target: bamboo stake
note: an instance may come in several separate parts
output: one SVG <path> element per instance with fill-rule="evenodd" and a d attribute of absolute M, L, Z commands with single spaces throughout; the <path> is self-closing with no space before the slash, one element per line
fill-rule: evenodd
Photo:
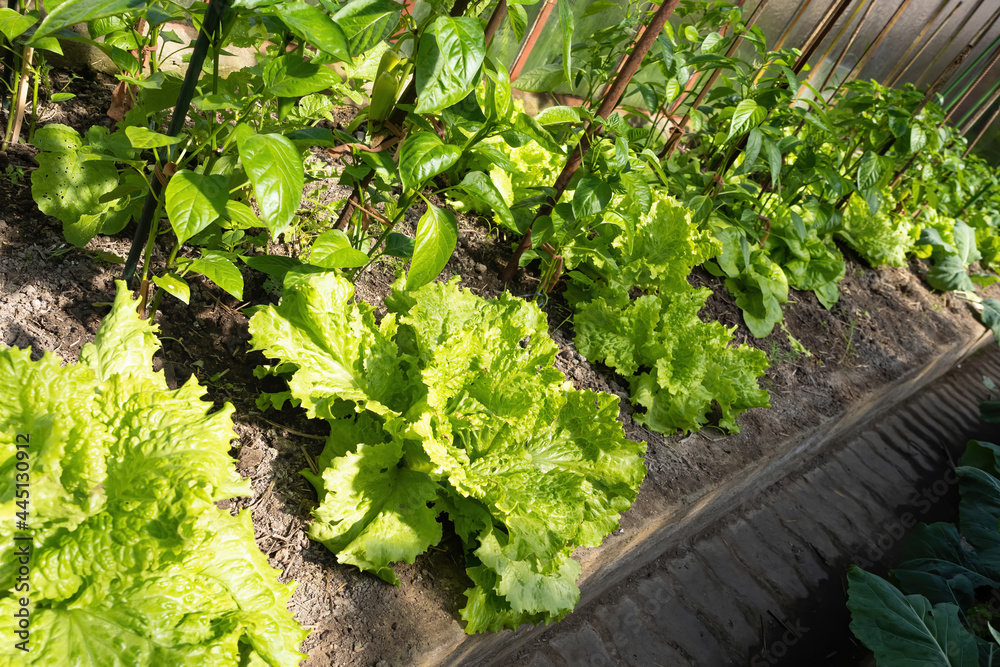
<path fill-rule="evenodd" d="M 930 37 L 913 57 L 902 71 L 895 76 L 892 80 L 887 81 L 886 85 L 890 87 L 895 86 L 919 59 L 926 49 L 930 47 L 939 34 L 952 19 L 963 4 L 963 2 L 959 2 L 939 26 L 935 30 Z"/>
<path fill-rule="evenodd" d="M 860 59 L 858 60 L 842 81 L 840 82 L 831 99 L 836 98 L 837 94 L 845 84 L 855 79 L 860 73 L 873 56 L 875 52 L 898 21 L 907 8 L 911 4 L 912 0 L 903 0 L 892 16 L 875 38 L 866 48 Z"/>
<path fill-rule="evenodd" d="M 863 0 L 855 6 L 853 11 L 839 31 L 833 39 L 826 51 L 820 59 L 820 63 L 824 62 L 830 59 L 830 55 L 843 36 L 847 29 L 853 23 L 859 12 L 868 2 L 873 6 L 873 0 Z M 799 89 L 797 97 L 801 97 L 804 93 L 806 89 L 806 84 L 811 84 L 813 80 L 821 69 L 817 66 L 811 70 L 804 84 Z M 862 18 L 862 22 L 866 19 Z"/>
<path fill-rule="evenodd" d="M 798 10 L 788 22 L 782 33 L 774 44 L 772 50 L 780 50 L 803 15 L 810 5 L 812 0 L 803 0 L 800 5 Z"/>
<path fill-rule="evenodd" d="M 963 160 L 968 157 L 971 152 L 1000 115 L 1000 105 L 998 105 L 996 109 L 984 125 L 976 137 L 968 146 L 962 156 Z"/>
<path fill-rule="evenodd" d="M 965 89 L 964 93 L 951 104 L 948 112 L 944 119 L 938 123 L 938 127 L 951 120 L 961 106 L 971 95 L 975 89 L 987 76 L 1000 58 L 1000 39 L 998 39 L 987 64 L 973 82 Z"/>
<path fill-rule="evenodd" d="M 485 29 L 485 43 L 489 44 L 500 25 L 508 10 L 507 0 L 500 0 Z"/>
<path fill-rule="evenodd" d="M 556 0 L 545 0 L 545 1 L 524 43 L 519 51 L 514 64 L 511 69 L 510 74 L 511 81 L 515 80 L 521 73 L 528 59 L 533 48 L 545 26 L 549 17 L 556 6 Z"/>
<path fill-rule="evenodd" d="M 967 134 L 985 113 L 990 108 L 1000 99 L 1000 81 L 985 101 L 981 101 L 972 117 L 962 124 L 958 132 L 963 135 Z"/>
<path fill-rule="evenodd" d="M 979 110 L 985 100 L 991 96 L 1000 86 L 1000 79 L 998 79 L 980 99 L 975 105 L 971 108 L 957 121 L 957 125 L 962 126 L 968 121 L 971 116 Z"/>
<path fill-rule="evenodd" d="M 887 82 L 892 80 L 903 64 L 922 41 L 924 37 L 931 27 L 935 22 L 950 0 L 943 0 L 929 18 L 923 28 L 886 78 L 886 85 L 890 87 L 893 85 Z"/>
<path fill-rule="evenodd" d="M 852 0 L 838 0 L 831 4 L 826 13 L 803 44 L 801 54 L 793 68 L 793 72 L 797 75 L 802 71 L 822 42 L 832 30 L 836 22 L 842 15 Z"/>
<path fill-rule="evenodd" d="M 22 69 L 18 82 L 16 99 L 12 99 L 11 109 L 10 111 L 13 117 L 13 123 L 10 135 L 10 143 L 15 144 L 20 143 L 20 132 L 23 121 L 27 97 L 28 87 L 28 82 L 33 54 L 33 48 L 29 47 L 25 47 L 23 54 Z"/>
<path fill-rule="evenodd" d="M 720 75 L 722 70 L 716 69 L 713 73 L 680 121 L 673 129 L 660 155 L 661 161 L 670 158 L 683 137 L 685 128 L 690 119 L 690 111 L 699 107 Z M 755 25 L 757 19 L 770 0 L 762 0 L 751 15 L 745 25 L 747 29 Z M 733 56 L 743 40 L 742 35 L 737 35 L 726 54 L 727 58 Z M 671 110 L 670 116 L 672 116 L 678 105 L 675 105 Z"/>
<path fill-rule="evenodd" d="M 642 34 L 635 43 L 632 50 L 611 87 L 605 95 L 596 115 L 606 120 L 617 106 L 626 88 L 680 0 L 667 0 L 662 3 Z M 506 283 L 512 279 L 518 267 L 520 258 L 531 245 L 531 232 L 534 222 L 540 218 L 549 215 L 563 193 L 567 185 L 582 163 L 583 158 L 589 149 L 591 142 L 592 127 L 588 126 L 583 133 L 578 146 L 572 150 L 564 167 L 554 185 L 555 193 L 539 210 L 513 254 L 502 274 L 502 280 Z"/>
<path fill-rule="evenodd" d="M 984 0 L 979 0 L 971 11 L 966 16 L 944 46 L 939 52 L 917 80 L 915 85 L 919 88 L 924 81 L 934 69 L 937 64 L 939 59 L 945 55 L 954 41 L 961 33 L 969 21 L 977 12 Z"/>
<path fill-rule="evenodd" d="M 871 0 L 865 12 L 838 58 L 827 74 L 822 85 L 818 90 L 822 93 L 829 84 L 833 76 L 848 54 L 857 39 L 864 24 L 875 6 L 875 0 Z"/>

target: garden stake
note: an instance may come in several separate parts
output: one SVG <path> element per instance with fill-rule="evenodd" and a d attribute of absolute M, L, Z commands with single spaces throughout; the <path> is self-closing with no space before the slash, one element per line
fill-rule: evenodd
<path fill-rule="evenodd" d="M 534 47 L 546 24 L 549 17 L 556 6 L 556 0 L 546 0 L 540 10 L 524 43 L 519 51 L 514 64 L 511 69 L 510 74 L 511 81 L 514 81 L 521 73 Z"/>
<path fill-rule="evenodd" d="M 853 42 L 860 27 L 867 18 L 871 8 L 874 4 L 874 0 L 862 0 L 857 5 L 837 34 L 831 41 L 830 45 L 819 60 L 820 64 L 830 59 L 830 54 L 840 41 L 847 29 L 853 22 L 860 10 L 868 3 L 868 8 L 846 46 L 829 72 L 835 72 Z M 821 67 L 817 66 L 811 70 L 804 84 L 800 86 L 797 96 L 801 97 L 807 89 L 805 84 L 810 84 L 819 72 Z M 828 72 L 822 87 L 817 90 L 822 91 L 831 77 Z"/>
<path fill-rule="evenodd" d="M 1000 58 L 1000 36 L 991 44 L 992 52 L 986 51 L 981 55 L 980 59 L 990 53 L 987 63 L 980 72 L 977 77 L 963 88 L 960 96 L 946 106 L 947 116 L 939 123 L 939 127 L 945 122 L 949 121 L 957 112 L 959 108 L 971 95 L 979 84 L 983 81 Z M 968 72 L 976 65 L 974 63 Z"/>
<path fill-rule="evenodd" d="M 931 37 L 917 53 L 912 59 L 909 59 L 914 49 L 922 42 L 924 37 L 946 6 L 950 0 L 943 0 L 928 20 L 921 31 L 893 69 L 886 78 L 886 86 L 892 87 L 897 79 L 901 76 L 900 69 L 904 62 L 908 63 L 902 71 L 903 72 L 921 55 L 947 21 L 941 24 Z M 961 5 L 963 3 L 959 2 L 952 11 L 948 18 L 950 18 Z"/>
<path fill-rule="evenodd" d="M 1000 105 L 997 108 L 986 122 L 977 136 L 968 146 L 962 156 L 963 160 L 967 157 L 982 138 L 990 127 L 991 127 L 1000 114 Z M 992 105 L 995 100 L 990 104 Z"/>
<path fill-rule="evenodd" d="M 902 71 L 894 78 L 885 85 L 893 87 L 902 79 L 912 66 L 916 63 L 927 48 L 929 48 L 940 33 L 956 14 L 961 7 L 963 3 L 959 2 L 933 33 L 920 49 L 913 57 Z"/>
<path fill-rule="evenodd" d="M 333 229 L 346 230 L 356 209 L 354 203 L 363 201 L 363 197 L 374 176 L 374 171 L 369 171 L 355 187 L 345 206 L 340 211 Z M 413 105 L 416 100 L 416 78 L 414 74 L 396 103 L 394 108 L 385 124 L 402 128 L 408 112 L 400 107 Z M 494 34 L 500 22 L 500 18 L 496 18 L 497 14 L 505 14 L 507 10 L 506 0 L 501 0 L 500 4 L 496 7 L 487 27 L 495 22 Z M 457 0 L 450 13 L 454 18 L 463 16 L 469 5 L 469 0 Z M 486 40 L 486 44 L 489 45 L 492 34 Z"/>
<path fill-rule="evenodd" d="M 605 95 L 596 115 L 606 120 L 617 106 L 623 93 L 680 0 L 666 0 L 661 5 L 634 46 L 611 87 Z M 578 144 L 570 153 L 565 166 L 554 184 L 556 192 L 540 208 L 501 275 L 502 282 L 508 283 L 512 280 L 519 264 L 520 257 L 530 244 L 530 234 L 534 223 L 538 218 L 549 215 L 577 170 L 590 146 L 591 129 L 589 125 L 584 131 Z"/>
<path fill-rule="evenodd" d="M 1000 86 L 1000 78 L 993 85 L 980 99 L 974 106 L 967 111 L 956 124 L 963 127 L 966 123 L 982 106 L 996 91 Z"/>
<path fill-rule="evenodd" d="M 991 92 L 987 100 L 981 100 L 977 107 L 974 109 L 975 113 L 966 122 L 962 124 L 959 130 L 960 134 L 964 135 L 968 133 L 972 128 L 985 113 L 988 109 L 992 107 L 1000 97 L 1000 82 Z M 991 124 L 992 123 L 987 123 L 987 127 Z"/>
<path fill-rule="evenodd" d="M 220 31 L 223 18 L 230 8 L 231 0 L 209 0 L 204 20 L 193 50 L 166 136 L 172 137 L 177 135 L 183 127 L 190 104 L 193 98 L 206 56 L 211 42 Z M 154 176 L 150 181 L 150 191 L 147 195 L 128 256 L 123 270 L 122 279 L 128 283 L 133 277 L 146 240 L 153 237 L 156 232 L 152 227 L 154 215 L 159 208 L 160 196 L 164 188 L 163 183 Z M 161 147 L 156 150 L 159 162 L 166 164 L 170 162 L 173 154 L 173 147 Z"/>
<path fill-rule="evenodd" d="M 690 118 L 690 111 L 700 106 L 702 102 L 718 78 L 721 74 L 721 69 L 715 69 L 712 74 L 677 125 L 671 130 L 671 134 L 659 156 L 661 161 L 667 160 L 671 157 L 685 134 L 684 129 Z M 770 0 L 761 0 L 744 26 L 748 29 L 755 25 L 757 19 Z M 736 35 L 732 44 L 725 54 L 727 58 L 732 57 L 742 43 L 743 39 L 742 35 Z M 672 116 L 683 100 L 683 95 L 669 112 L 668 116 Z"/>
<path fill-rule="evenodd" d="M 971 11 L 966 15 L 945 44 L 937 53 L 934 58 L 917 79 L 915 85 L 919 88 L 924 80 L 935 68 L 940 58 L 947 52 L 954 41 L 962 32 L 966 25 L 979 9 L 984 0 L 977 0 Z"/>
<path fill-rule="evenodd" d="M 875 52 L 898 21 L 907 8 L 911 4 L 912 0 L 903 0 L 889 20 L 883 27 L 876 37 L 865 49 L 862 55 L 845 77 L 839 84 L 833 95 L 834 99 L 846 83 L 856 78 L 867 64 Z"/>
<path fill-rule="evenodd" d="M 865 12 L 849 38 L 847 43 L 835 62 L 824 78 L 822 85 L 817 89 L 822 93 L 829 84 L 837 70 L 840 66 L 854 44 L 864 24 L 875 6 L 875 0 L 870 0 Z M 836 90 L 831 97 L 832 100 L 836 95 Z M 813 71 L 818 71 L 818 67 Z"/>
<path fill-rule="evenodd" d="M 796 75 L 800 74 L 822 42 L 826 38 L 853 0 L 839 0 L 832 4 L 821 20 L 807 38 L 801 49 L 801 54 L 792 69 Z"/>

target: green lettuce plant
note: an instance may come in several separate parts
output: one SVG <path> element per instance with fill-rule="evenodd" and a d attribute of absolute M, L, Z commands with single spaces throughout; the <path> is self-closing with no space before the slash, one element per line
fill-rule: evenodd
<path fill-rule="evenodd" d="M 0 348 L 0 473 L 6 481 L 0 493 L 0 537 L 5 545 L 30 544 L 28 587 L 24 589 L 17 558 L 5 557 L 0 565 L 0 628 L 7 640 L 0 645 L 0 665 L 219 665 L 295 665 L 305 656 L 296 649 L 307 634 L 286 608 L 295 584 L 282 585 L 256 545 L 248 509 L 234 517 L 216 507 L 216 501 L 250 494 L 250 484 L 238 477 L 230 455 L 232 405 L 210 414 L 203 388 L 193 378 L 176 390 L 168 389 L 162 372 L 152 371 L 152 358 L 159 348 L 153 325 L 139 319 L 124 283 L 118 282 L 118 294 L 93 343 L 84 346 L 78 363 L 66 365 L 52 353 L 34 362 L 28 349 Z M 22 597 L 30 599 L 30 650 L 25 653 L 14 646 Z M 28 494 L 15 494 L 15 471 L 26 472 Z M 29 541 L 15 541 L 14 535 L 29 536 Z M 27 526 L 15 526 L 15 516 Z M 27 439 L 28 449 L 17 449 Z"/>
<path fill-rule="evenodd" d="M 353 286 L 335 273 L 305 274 L 292 270 L 286 275 L 281 303 L 256 312 L 250 322 L 253 346 L 279 361 L 269 370 L 288 378 L 288 393 L 263 399 L 278 406 L 290 397 L 312 417 L 329 421 L 330 433 L 316 475 L 303 471 L 320 495 L 309 534 L 337 554 L 338 558 L 398 585 L 392 562 L 409 562 L 442 539 L 441 515 L 447 515 L 465 546 L 471 587 L 461 613 L 470 633 L 555 621 L 570 612 L 580 597 L 575 582 L 581 567 L 570 555 L 577 546 L 596 546 L 618 525 L 618 515 L 632 505 L 643 477 L 645 444 L 628 441 L 618 420 L 618 398 L 607 394 L 574 390 L 553 364 L 558 348 L 549 337 L 546 316 L 534 305 L 506 294 L 490 302 L 450 284 L 433 282 L 413 291 L 395 291 L 386 301 L 389 311 L 378 323 L 369 304 L 352 302 Z"/>

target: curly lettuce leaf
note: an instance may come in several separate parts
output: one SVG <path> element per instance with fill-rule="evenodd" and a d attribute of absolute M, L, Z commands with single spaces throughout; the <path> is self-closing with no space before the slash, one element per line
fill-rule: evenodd
<path fill-rule="evenodd" d="M 323 347 L 312 346 L 310 383 L 289 383 L 292 397 L 328 406 L 331 433 L 321 459 L 321 475 L 304 473 L 316 487 L 321 500 L 310 532 L 341 559 L 396 583 L 390 562 L 411 559 L 441 538 L 437 516 L 446 511 L 466 546 L 474 587 L 468 593 L 468 633 L 559 619 L 579 600 L 575 582 L 580 566 L 568 556 L 577 545 L 596 546 L 617 526 L 618 517 L 634 500 L 645 473 L 644 444 L 626 440 L 618 417 L 618 397 L 572 390 L 553 362 L 558 348 L 549 337 L 546 317 L 536 306 L 506 294 L 490 302 L 450 284 L 432 283 L 410 291 L 398 290 L 385 301 L 393 327 L 381 344 L 399 371 L 392 410 L 376 414 L 364 384 L 355 383 L 356 396 L 344 391 L 336 378 L 326 379 L 320 371 L 339 366 L 318 354 L 332 355 L 345 348 L 335 335 L 364 340 L 385 330 L 359 314 L 342 277 L 316 274 L 285 288 L 290 304 L 258 315 L 267 326 L 251 323 L 256 346 L 276 351 L 271 335 L 284 340 L 325 340 Z M 292 363 L 298 374 L 306 361 L 302 356 L 280 354 L 280 363 Z M 297 312 L 322 310 L 329 320 L 293 318 Z M 313 302 L 334 295 L 322 308 Z M 358 325 L 352 328 L 340 325 L 345 319 Z"/>
<path fill-rule="evenodd" d="M 201 400 L 205 390 L 193 379 L 177 390 L 168 390 L 161 373 L 153 373 L 149 365 L 157 346 L 154 326 L 139 319 L 125 284 L 120 282 L 112 311 L 77 364 L 63 366 L 52 354 L 32 363 L 27 350 L 0 348 L 0 468 L 11 468 L 16 457 L 16 434 L 30 434 L 28 463 L 32 489 L 29 524 L 33 554 L 28 591 L 14 590 L 13 558 L 0 563 L 0 631 L 11 637 L 20 597 L 30 595 L 32 618 L 31 652 L 24 654 L 9 642 L 0 647 L 0 663 L 48 665 L 164 665 L 296 664 L 305 656 L 296 649 L 306 634 L 286 609 L 294 585 L 282 585 L 255 544 L 249 513 L 235 518 L 215 507 L 215 501 L 250 492 L 229 457 L 232 406 L 210 413 L 211 404 Z M 5 542 L 13 544 L 14 489 L 7 489 L 0 498 L 4 518 L 0 531 Z"/>

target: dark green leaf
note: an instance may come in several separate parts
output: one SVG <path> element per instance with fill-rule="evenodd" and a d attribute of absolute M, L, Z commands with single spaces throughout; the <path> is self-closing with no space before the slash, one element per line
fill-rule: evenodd
<path fill-rule="evenodd" d="M 744 153 L 744 159 L 736 174 L 746 174 L 751 172 L 758 158 L 763 142 L 763 135 L 759 128 L 752 128 L 749 133 L 746 147 Z"/>
<path fill-rule="evenodd" d="M 767 137 L 762 138 L 762 146 L 768 162 L 770 170 L 770 175 L 773 186 L 776 189 L 780 188 L 780 175 L 782 164 L 782 159 L 780 151 L 774 141 Z"/>
<path fill-rule="evenodd" d="M 392 0 L 355 0 L 340 8 L 333 18 L 342 29 L 349 41 L 351 54 L 358 55 L 365 53 L 391 34 L 399 20 L 400 5 Z"/>
<path fill-rule="evenodd" d="M 593 175 L 586 175 L 578 183 L 572 201 L 573 214 L 578 221 L 601 213 L 611 200 L 613 193 L 611 187 L 602 179 Z"/>
<path fill-rule="evenodd" d="M 399 162 L 399 174 L 403 186 L 408 189 L 420 189 L 429 179 L 453 166 L 461 156 L 461 150 L 456 146 L 443 143 L 436 133 L 424 132 L 417 132 L 407 136 L 400 149 Z"/>
<path fill-rule="evenodd" d="M 610 9 L 618 9 L 618 4 L 612 0 L 596 0 L 589 5 L 580 18 L 586 18 L 588 17 Z"/>
<path fill-rule="evenodd" d="M 414 239 L 397 232 L 391 232 L 386 238 L 384 251 L 386 255 L 403 259 L 410 259 L 413 255 L 415 244 Z"/>
<path fill-rule="evenodd" d="M 978 649 L 974 638 L 964 627 L 959 619 L 959 607 L 949 604 L 931 605 L 926 598 L 917 595 L 907 596 L 881 578 L 852 565 L 848 573 L 849 591 L 848 607 L 851 611 L 852 619 L 850 626 L 854 635 L 873 651 L 879 667 L 901 667 L 920 664 L 947 667 L 979 667 Z"/>
<path fill-rule="evenodd" d="M 1000 343 L 1000 301 L 993 299 L 984 299 L 982 302 L 982 309 L 979 313 L 979 319 L 986 327 L 992 331 L 997 342 Z"/>
<path fill-rule="evenodd" d="M 272 8 L 271 12 L 285 23 L 293 33 L 327 53 L 342 61 L 350 63 L 352 59 L 347 37 L 342 27 L 321 9 L 303 2 L 284 2 Z"/>
<path fill-rule="evenodd" d="M 268 86 L 268 91 L 276 97 L 300 97 L 327 89 L 339 83 L 339 78 L 331 69 L 307 60 L 296 54 L 287 54 L 276 58 L 267 65 L 264 71 L 264 79 Z"/>
<path fill-rule="evenodd" d="M 263 220 L 273 239 L 283 232 L 291 222 L 300 204 L 304 182 L 304 168 L 301 156 L 290 140 L 280 134 L 252 135 L 239 144 L 240 159 L 252 185 Z"/>
<path fill-rule="evenodd" d="M 171 177 L 165 191 L 165 208 L 172 228 L 181 244 L 201 231 L 224 214 L 228 198 L 227 177 L 219 175 L 203 175 L 183 168 Z"/>
<path fill-rule="evenodd" d="M 276 278 L 279 282 L 283 280 L 286 273 L 291 269 L 301 266 L 302 262 L 297 259 L 291 257 L 264 255 L 266 256 L 240 256 L 241 260 L 250 267 L 267 275 Z"/>
<path fill-rule="evenodd" d="M 512 229 L 516 228 L 513 216 L 503 196 L 491 179 L 484 172 L 469 172 L 463 179 L 460 185 L 467 193 L 485 203 L 493 210 L 495 217 L 507 227 Z"/>
<path fill-rule="evenodd" d="M 421 37 L 416 60 L 417 113 L 430 114 L 438 113 L 466 97 L 476 85 L 485 55 L 485 38 L 482 25 L 475 19 L 467 17 L 454 18 L 440 15 Z"/>

